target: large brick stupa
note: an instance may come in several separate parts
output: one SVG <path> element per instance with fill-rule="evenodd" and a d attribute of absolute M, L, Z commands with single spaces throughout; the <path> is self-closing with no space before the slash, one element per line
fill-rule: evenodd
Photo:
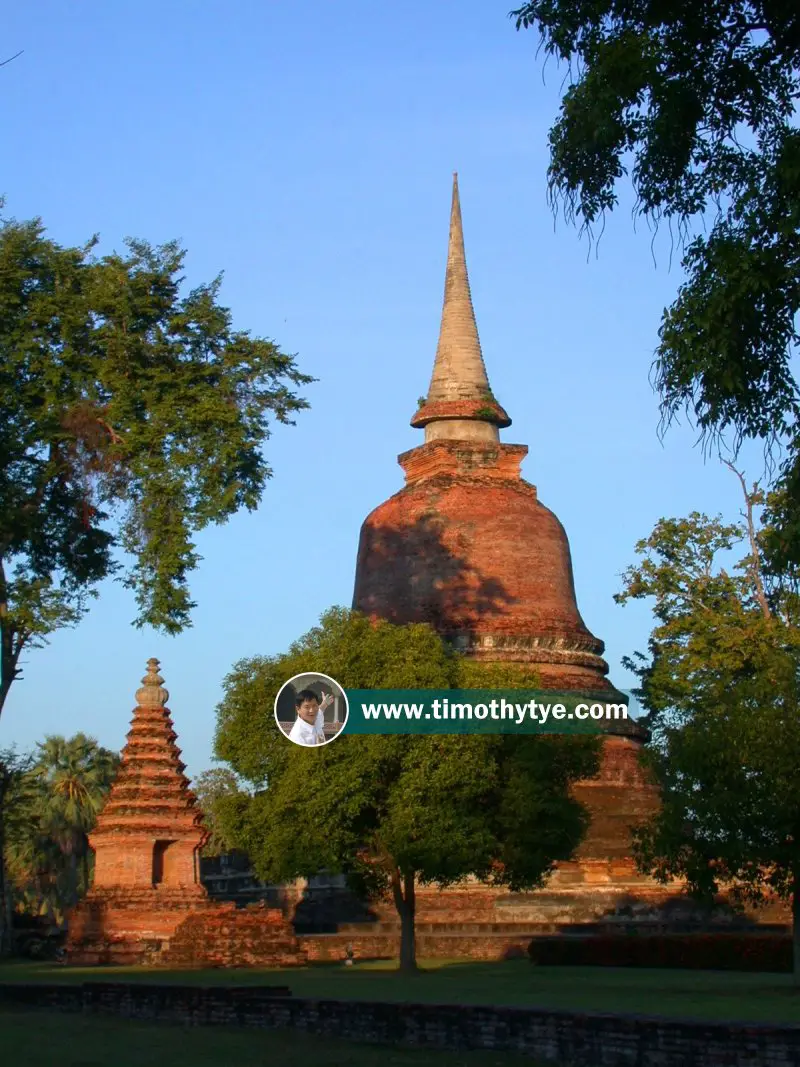
<path fill-rule="evenodd" d="M 588 631 L 577 606 L 569 544 L 560 520 L 540 502 L 536 487 L 521 478 L 520 465 L 528 450 L 525 445 L 500 443 L 500 432 L 512 421 L 491 390 L 482 353 L 467 273 L 458 185 L 454 176 L 444 300 L 438 346 L 428 393 L 411 420 L 411 426 L 424 430 L 424 443 L 398 456 L 405 475 L 405 485 L 366 518 L 360 536 L 353 606 L 367 615 L 400 623 L 428 621 L 467 655 L 483 661 L 515 661 L 535 667 L 542 689 L 581 691 L 604 701 L 624 701 L 609 680 L 603 642 Z M 540 918 L 592 919 L 619 909 L 620 895 L 642 899 L 663 895 L 653 883 L 637 875 L 630 854 L 630 828 L 657 804 L 657 793 L 641 771 L 638 756 L 647 734 L 633 720 L 607 723 L 600 776 L 576 786 L 576 793 L 592 812 L 592 826 L 574 862 L 562 864 L 543 893 L 531 894 L 529 917 L 548 899 Z"/>

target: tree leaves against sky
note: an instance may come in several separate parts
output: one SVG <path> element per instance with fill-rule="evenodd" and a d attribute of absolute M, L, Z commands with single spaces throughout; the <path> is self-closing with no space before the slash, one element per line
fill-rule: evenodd
<path fill-rule="evenodd" d="M 761 571 L 760 546 L 771 531 L 747 520 L 751 509 L 745 508 L 745 523 L 730 523 L 695 512 L 686 519 L 660 520 L 651 535 L 636 546 L 640 560 L 625 572 L 619 602 L 643 599 L 654 604 L 655 621 L 647 654 L 640 653 L 626 664 L 640 677 L 639 697 L 648 712 L 655 739 L 648 756 L 662 790 L 661 810 L 635 834 L 635 850 L 643 869 L 663 880 L 685 878 L 693 891 L 709 899 L 723 887 L 735 900 L 762 903 L 775 893 L 790 902 L 794 914 L 795 972 L 800 981 L 800 611 L 795 582 Z"/>
<path fill-rule="evenodd" d="M 550 131 L 550 193 L 582 227 L 592 231 L 618 203 L 620 183 L 629 178 L 636 197 L 635 211 L 657 224 L 664 222 L 681 242 L 686 279 L 662 320 L 654 368 L 664 425 L 686 411 L 705 439 L 736 451 L 745 438 L 760 440 L 783 457 L 775 483 L 774 538 L 770 547 L 777 565 L 800 564 L 800 430 L 796 367 L 800 297 L 800 132 L 796 107 L 800 96 L 800 8 L 795 0 L 533 0 L 511 13 L 519 29 L 536 28 L 544 53 L 568 64 L 571 76 L 557 120 Z"/>
<path fill-rule="evenodd" d="M 187 578 L 200 559 L 193 539 L 206 525 L 223 523 L 240 509 L 255 509 L 271 472 L 263 450 L 274 422 L 287 423 L 307 405 L 295 390 L 311 381 L 273 342 L 233 328 L 230 311 L 219 303 L 220 278 L 183 293 L 184 252 L 174 243 L 155 248 L 142 241 L 129 240 L 125 254 L 94 255 L 95 240 L 80 248 L 63 247 L 47 237 L 40 222 L 4 222 L 0 228 L 0 709 L 15 678 L 22 649 L 42 643 L 56 629 L 79 622 L 99 581 L 116 574 L 133 592 L 138 612 L 135 620 L 174 633 L 189 625 L 192 603 Z"/>

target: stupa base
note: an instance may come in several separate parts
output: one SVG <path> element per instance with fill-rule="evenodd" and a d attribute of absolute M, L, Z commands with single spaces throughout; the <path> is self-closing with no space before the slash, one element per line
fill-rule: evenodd
<path fill-rule="evenodd" d="M 66 948 L 66 961 L 71 964 L 93 965 L 98 964 L 135 965 L 156 962 L 176 930 L 190 913 L 213 906 L 201 885 L 182 887 L 127 888 L 123 887 L 92 889 L 71 913 Z"/>

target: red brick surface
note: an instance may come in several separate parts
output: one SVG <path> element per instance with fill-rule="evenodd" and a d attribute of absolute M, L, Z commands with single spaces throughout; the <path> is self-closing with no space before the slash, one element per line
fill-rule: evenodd
<path fill-rule="evenodd" d="M 445 418 L 452 419 L 475 418 L 484 419 L 500 427 L 507 427 L 512 423 L 505 411 L 496 401 L 486 398 L 473 399 L 443 400 L 423 404 L 415 413 L 411 420 L 411 425 L 415 427 L 423 427 L 432 421 Z"/>
<path fill-rule="evenodd" d="M 135 709 L 118 773 L 105 805 L 90 836 L 90 843 L 95 853 L 94 888 L 151 887 L 156 884 L 166 887 L 198 886 L 198 852 L 207 835 L 202 826 L 202 815 L 185 774 L 170 713 L 167 707 L 138 705 Z"/>
<path fill-rule="evenodd" d="M 194 913 L 188 916 L 176 930 L 160 960 L 166 966 L 221 966 L 226 967 L 302 965 L 307 962 L 307 957 L 294 933 L 291 923 L 287 921 L 280 909 L 272 909 L 257 905 L 242 909 L 223 905 Z"/>
<path fill-rule="evenodd" d="M 407 485 L 369 515 L 361 530 L 353 604 L 357 610 L 398 623 L 428 621 L 472 654 L 491 659 L 513 659 L 537 666 L 543 687 L 613 692 L 602 655 L 604 645 L 588 631 L 577 608 L 568 540 L 560 521 L 538 500 L 536 489 L 519 477 L 519 463 L 526 450 L 520 446 L 460 441 L 436 441 L 399 457 L 407 472 Z"/>

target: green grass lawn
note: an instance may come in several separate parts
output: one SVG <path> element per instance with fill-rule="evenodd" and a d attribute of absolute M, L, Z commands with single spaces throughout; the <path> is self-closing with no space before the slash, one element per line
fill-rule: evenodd
<path fill-rule="evenodd" d="M 302 1067 L 375 1067 L 376 1062 L 388 1067 L 537 1067 L 530 1059 L 504 1053 L 476 1052 L 456 1053 L 353 1044 L 329 1038 L 320 1038 L 300 1032 L 262 1031 L 220 1027 L 192 1029 L 169 1024 L 149 1024 L 105 1018 L 31 1012 L 0 1012 L 0 1047 L 3 1063 L 20 1067 L 162 1067 Z"/>
<path fill-rule="evenodd" d="M 0 982 L 43 981 L 59 982 L 124 981 L 246 985 L 273 984 L 289 986 L 293 994 L 301 997 L 444 1003 L 515 1005 L 688 1017 L 734 1021 L 771 1021 L 800 1023 L 800 991 L 792 987 L 791 975 L 726 972 L 573 967 L 535 967 L 523 959 L 499 963 L 427 961 L 421 973 L 411 977 L 399 974 L 392 962 L 364 963 L 347 968 L 340 964 L 278 970 L 252 970 L 168 971 L 140 968 L 77 968 L 41 963 L 13 963 L 0 966 Z"/>

